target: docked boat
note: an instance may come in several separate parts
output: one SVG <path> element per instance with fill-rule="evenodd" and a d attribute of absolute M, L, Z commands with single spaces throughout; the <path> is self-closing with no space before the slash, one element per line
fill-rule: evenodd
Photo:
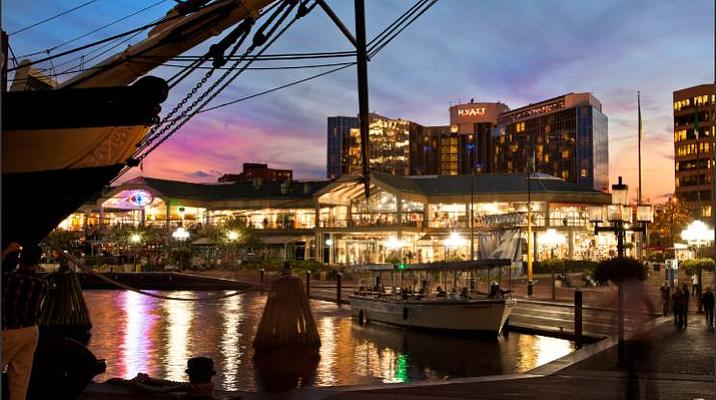
<path fill-rule="evenodd" d="M 152 27 L 146 39 L 91 67 L 60 84 L 39 76 L 28 61 L 15 68 L 14 82 L 9 92 L 3 93 L 2 112 L 2 244 L 12 241 L 35 243 L 41 240 L 65 218 L 102 189 L 125 167 L 134 165 L 132 157 L 152 125 L 157 124 L 161 103 L 167 98 L 169 87 L 163 79 L 144 75 L 149 71 L 242 20 L 258 18 L 262 9 L 275 0 L 188 0 L 177 5 Z"/>
<path fill-rule="evenodd" d="M 369 288 L 359 287 L 354 294 L 349 297 L 352 315 L 361 324 L 376 322 L 404 327 L 444 331 L 473 332 L 482 332 L 499 335 L 517 301 L 509 297 L 510 290 L 501 290 L 497 285 L 490 285 L 487 292 L 479 292 L 474 285 L 474 271 L 488 269 L 507 267 L 512 263 L 507 258 L 498 260 L 488 260 L 411 265 L 400 268 L 392 266 L 370 266 L 362 269 L 375 275 L 375 285 Z M 436 274 L 447 276 L 452 272 L 452 289 L 450 293 L 439 285 L 434 289 L 429 277 Z M 391 277 L 389 285 L 382 285 L 382 276 L 389 272 Z M 407 279 L 417 284 L 405 285 L 407 272 L 418 278 Z M 462 288 L 460 290 L 460 275 L 464 276 Z M 444 280 L 438 278 L 438 283 Z"/>

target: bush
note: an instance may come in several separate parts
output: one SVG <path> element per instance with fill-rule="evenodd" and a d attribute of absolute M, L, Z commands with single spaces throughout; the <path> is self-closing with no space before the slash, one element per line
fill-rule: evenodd
<path fill-rule="evenodd" d="M 684 270 L 684 271 L 688 276 L 692 276 L 698 273 L 700 267 L 703 272 L 713 272 L 715 264 L 713 259 L 709 258 L 701 258 L 699 259 L 685 260 L 681 262 L 680 268 Z"/>
<path fill-rule="evenodd" d="M 600 262 L 593 271 L 593 279 L 601 284 L 605 284 L 609 281 L 616 283 L 626 280 L 639 280 L 644 281 L 647 277 L 647 267 L 637 260 L 632 258 L 611 258 Z"/>
<path fill-rule="evenodd" d="M 555 273 L 568 273 L 590 271 L 594 270 L 598 264 L 597 262 L 586 260 L 563 260 L 556 259 L 552 260 L 546 260 L 533 263 L 533 272 L 538 274 L 551 273 L 552 264 L 555 266 Z"/>

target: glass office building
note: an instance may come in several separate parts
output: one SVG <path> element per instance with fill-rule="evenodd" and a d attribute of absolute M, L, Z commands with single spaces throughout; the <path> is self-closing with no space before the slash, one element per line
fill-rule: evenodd
<path fill-rule="evenodd" d="M 351 145 L 354 136 L 351 136 L 351 130 L 359 131 L 359 121 L 358 117 L 340 116 L 328 117 L 327 124 L 327 178 L 331 179 L 339 177 L 348 172 L 350 161 L 350 156 L 349 152 Z"/>
<path fill-rule="evenodd" d="M 564 180 L 597 190 L 607 190 L 609 182 L 608 173 L 608 137 L 607 118 L 601 111 L 601 103 L 589 93 L 572 93 L 503 113 L 498 119 L 498 126 L 493 135 L 493 145 L 491 171 L 512 173 L 526 172 L 533 158 L 535 171 L 558 177 Z"/>

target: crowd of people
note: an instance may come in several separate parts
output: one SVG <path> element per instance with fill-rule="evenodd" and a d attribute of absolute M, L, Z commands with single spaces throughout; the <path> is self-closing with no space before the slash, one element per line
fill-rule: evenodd
<path fill-rule="evenodd" d="M 691 290 L 686 283 L 680 287 L 677 285 L 673 287 L 669 282 L 665 282 L 660 288 L 662 311 L 662 316 L 674 315 L 674 325 L 681 329 L 685 329 L 688 325 L 688 318 L 690 298 L 696 296 L 699 306 L 697 313 L 703 312 L 708 326 L 713 330 L 714 322 L 714 293 L 710 287 L 705 288 L 698 299 L 699 293 L 697 283 L 693 284 Z"/>

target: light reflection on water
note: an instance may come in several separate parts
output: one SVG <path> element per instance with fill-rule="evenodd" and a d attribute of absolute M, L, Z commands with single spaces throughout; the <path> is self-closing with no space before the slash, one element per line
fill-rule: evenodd
<path fill-rule="evenodd" d="M 266 298 L 258 293 L 249 293 L 218 300 L 191 302 L 161 300 L 125 291 L 93 290 L 84 293 L 94 326 L 89 346 L 96 356 L 107 360 L 107 372 L 95 379 L 100 382 L 112 377 L 134 377 L 138 371 L 155 376 L 178 380 L 185 379 L 186 360 L 193 356 L 208 356 L 214 359 L 217 372 L 215 382 L 222 390 L 267 390 L 261 383 L 269 381 L 256 373 L 251 346 Z M 297 379 L 295 384 L 323 386 L 404 382 L 423 379 L 438 380 L 469 376 L 480 376 L 523 372 L 570 353 L 574 349 L 569 341 L 538 336 L 511 333 L 507 336 L 491 339 L 423 333 L 376 325 L 360 326 L 351 320 L 349 306 L 338 307 L 331 303 L 312 300 L 311 304 L 322 341 L 319 360 L 315 372 Z M 164 292 L 173 296 L 197 298 L 206 297 L 209 292 Z"/>

